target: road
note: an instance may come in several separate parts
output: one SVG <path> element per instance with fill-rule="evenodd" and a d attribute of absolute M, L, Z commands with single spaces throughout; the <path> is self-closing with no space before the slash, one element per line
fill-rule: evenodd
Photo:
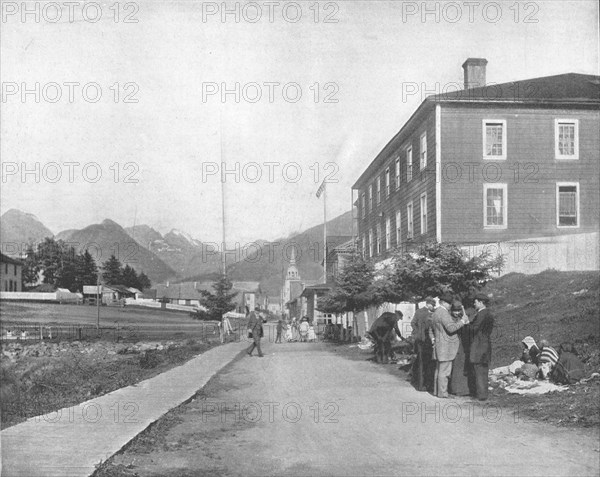
<path fill-rule="evenodd" d="M 212 379 L 195 400 L 170 413 L 149 447 L 147 439 L 115 457 L 115 461 L 139 475 L 184 476 L 193 475 L 230 476 L 336 476 L 527 475 L 599 475 L 598 430 L 570 430 L 529 422 L 518 412 L 464 400 L 442 400 L 414 390 L 396 371 L 390 372 L 394 365 L 379 365 L 367 360 L 369 354 L 325 343 L 264 343 L 265 358 L 242 356 Z"/>

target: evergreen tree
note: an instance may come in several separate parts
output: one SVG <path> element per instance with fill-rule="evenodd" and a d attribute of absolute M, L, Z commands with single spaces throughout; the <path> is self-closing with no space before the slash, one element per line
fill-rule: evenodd
<path fill-rule="evenodd" d="M 54 284 L 58 287 L 62 288 L 66 288 L 72 291 L 76 291 L 78 286 L 78 256 L 73 247 L 65 248 L 67 247 L 61 247 L 61 252 L 60 265 L 55 274 L 55 280 Z"/>
<path fill-rule="evenodd" d="M 98 268 L 94 258 L 87 249 L 80 255 L 79 260 L 79 272 L 80 280 L 82 285 L 95 285 L 97 282 Z"/>
<path fill-rule="evenodd" d="M 206 308 L 209 319 L 220 321 L 224 314 L 235 309 L 237 304 L 233 301 L 238 293 L 236 292 L 231 293 L 233 286 L 232 282 L 224 275 L 222 275 L 212 286 L 215 291 L 215 293 L 210 292 L 205 290 L 201 290 L 200 304 Z"/>
<path fill-rule="evenodd" d="M 141 272 L 138 277 L 138 284 L 137 288 L 142 291 L 151 288 L 151 283 L 150 279 L 146 276 L 144 272 Z"/>
<path fill-rule="evenodd" d="M 126 264 L 122 271 L 121 282 L 124 286 L 129 287 L 133 287 L 138 288 L 139 284 L 139 280 L 136 272 L 133 268 Z"/>
<path fill-rule="evenodd" d="M 48 284 L 55 285 L 62 266 L 63 257 L 65 245 L 61 240 L 57 241 L 52 238 L 45 238 L 43 243 L 38 244 L 37 258 L 44 275 L 43 282 Z"/>
<path fill-rule="evenodd" d="M 102 277 L 104 281 L 107 285 L 116 284 L 121 284 L 122 280 L 122 266 L 120 261 L 112 254 L 111 257 L 103 263 L 102 268 Z"/>

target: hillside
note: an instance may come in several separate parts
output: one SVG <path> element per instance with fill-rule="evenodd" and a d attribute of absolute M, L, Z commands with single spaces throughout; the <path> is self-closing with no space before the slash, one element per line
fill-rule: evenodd
<path fill-rule="evenodd" d="M 17 255 L 26 248 L 27 244 L 35 244 L 41 242 L 47 237 L 53 237 L 53 232 L 46 227 L 37 217 L 32 214 L 23 212 L 16 209 L 10 209 L 0 217 L 0 242 L 2 246 L 2 251 L 8 255 Z"/>
<path fill-rule="evenodd" d="M 294 235 L 271 242 L 263 242 L 259 253 L 253 251 L 257 249 L 250 248 L 250 256 L 228 266 L 228 276 L 235 281 L 259 281 L 264 292 L 271 296 L 279 296 L 284 274 L 288 266 L 292 248 L 295 248 L 296 260 L 300 275 L 303 281 L 315 282 L 323 278 L 323 225 L 321 224 Z M 327 236 L 352 236 L 352 215 L 350 211 L 327 222 Z M 189 277 L 188 280 L 203 281 L 209 279 L 205 274 Z"/>
<path fill-rule="evenodd" d="M 596 350 L 595 363 L 598 367 L 598 350 L 600 343 L 600 297 L 600 277 L 598 272 L 558 272 L 551 269 L 536 275 L 509 274 L 489 283 L 483 291 L 493 295 L 492 308 L 496 318 L 493 339 L 493 367 L 508 364 L 521 355 L 521 340 L 526 336 L 531 336 L 537 341 L 545 338 L 556 348 L 564 341 L 578 342 L 580 349 Z"/>
<path fill-rule="evenodd" d="M 99 261 L 103 262 L 108 259 L 111 255 L 115 255 L 124 265 L 129 263 L 138 273 L 143 271 L 153 283 L 162 282 L 175 276 L 175 271 L 153 253 L 133 240 L 120 225 L 110 219 L 106 219 L 100 224 L 94 224 L 80 230 L 63 232 L 63 240 L 70 242 L 75 242 L 78 250 L 88 248 L 93 256 Z"/>

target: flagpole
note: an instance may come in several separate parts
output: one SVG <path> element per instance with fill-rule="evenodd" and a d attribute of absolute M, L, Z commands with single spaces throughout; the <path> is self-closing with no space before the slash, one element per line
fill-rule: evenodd
<path fill-rule="evenodd" d="M 222 248 L 221 252 L 222 256 L 221 258 L 222 264 L 222 275 L 226 277 L 226 263 L 225 244 L 226 236 L 225 213 L 225 193 L 224 176 L 221 170 L 221 188 L 222 210 Z M 219 135 L 220 139 L 220 151 L 221 167 L 224 167 L 223 156 L 222 124 L 222 117 L 220 111 L 220 131 Z"/>
<path fill-rule="evenodd" d="M 324 283 L 327 283 L 327 210 L 326 206 L 327 196 L 326 184 L 323 191 L 324 201 L 323 200 L 324 205 Z"/>

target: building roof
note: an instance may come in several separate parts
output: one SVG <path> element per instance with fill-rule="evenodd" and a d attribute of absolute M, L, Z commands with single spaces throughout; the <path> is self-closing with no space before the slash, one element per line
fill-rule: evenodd
<path fill-rule="evenodd" d="M 158 284 L 155 286 L 157 299 L 165 298 L 172 299 L 197 300 L 201 298 L 201 290 L 214 292 L 213 282 L 187 282 L 164 284 Z M 260 293 L 260 286 L 259 282 L 253 282 L 247 281 L 245 282 L 233 282 L 233 288 L 232 292 L 237 292 L 241 293 L 245 292 Z"/>
<path fill-rule="evenodd" d="M 443 102 L 471 102 L 502 103 L 583 104 L 600 104 L 600 76 L 571 73 L 542 77 L 499 84 L 489 84 L 485 86 L 457 91 L 449 91 L 442 94 L 429 96 L 424 101 Z"/>
<path fill-rule="evenodd" d="M 15 259 L 1 253 L 0 254 L 0 261 L 1 263 L 5 263 L 17 265 L 23 265 L 23 262 L 19 260 Z"/>
<path fill-rule="evenodd" d="M 399 141 L 405 141 L 404 133 L 411 131 L 415 121 L 439 104 L 445 103 L 485 105 L 528 105 L 549 107 L 554 106 L 597 107 L 600 105 L 600 76 L 570 73 L 497 84 L 489 84 L 483 87 L 450 91 L 442 94 L 427 96 L 402 127 L 376 156 L 351 188 L 360 189 L 371 177 L 389 158 L 389 154 L 399 146 Z"/>

